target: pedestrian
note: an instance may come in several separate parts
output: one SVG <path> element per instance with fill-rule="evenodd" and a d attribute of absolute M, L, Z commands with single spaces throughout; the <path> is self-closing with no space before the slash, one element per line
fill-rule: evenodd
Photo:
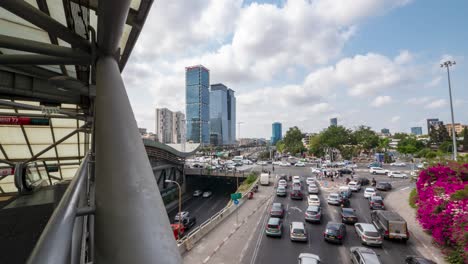
<path fill-rule="evenodd" d="M 271 175 L 271 171 L 268 171 L 269 177 Z"/>

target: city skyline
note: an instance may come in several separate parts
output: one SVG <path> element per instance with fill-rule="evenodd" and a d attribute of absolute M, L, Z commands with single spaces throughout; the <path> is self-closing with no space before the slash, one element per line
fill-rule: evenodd
<path fill-rule="evenodd" d="M 440 61 L 453 60 L 458 62 L 451 70 L 455 123 L 468 123 L 468 94 L 464 92 L 468 77 L 462 73 L 467 71 L 465 55 L 467 50 L 468 34 L 457 21 L 463 21 L 468 2 L 456 1 L 448 5 L 435 0 L 421 1 L 366 1 L 349 4 L 339 2 L 339 7 L 332 2 L 326 5 L 319 1 L 247 1 L 225 0 L 219 9 L 216 1 L 193 2 L 190 6 L 181 1 L 159 1 L 160 8 L 151 10 L 147 22 L 123 75 L 139 126 L 150 128 L 154 106 L 183 111 L 184 83 L 184 66 L 202 64 L 213 71 L 210 77 L 213 83 L 221 82 L 236 89 L 238 120 L 243 120 L 242 137 L 269 137 L 271 123 L 279 119 L 285 127 L 299 126 L 303 131 L 319 131 L 328 126 L 330 118 L 337 117 L 345 127 L 369 126 L 376 130 L 385 127 L 394 132 L 409 132 L 411 127 L 420 126 L 425 128 L 426 119 L 434 115 L 446 122 L 450 120 L 447 74 L 440 66 Z M 186 18 L 183 24 L 173 23 L 181 17 Z M 421 21 L 438 21 L 433 26 Z M 271 25 L 271 31 L 265 31 L 264 24 Z M 320 27 L 302 27 L 310 24 L 320 24 Z M 252 19 L 258 22 L 252 27 Z M 282 39 L 272 38 L 280 34 Z M 141 47 L 155 47 L 150 50 Z"/>

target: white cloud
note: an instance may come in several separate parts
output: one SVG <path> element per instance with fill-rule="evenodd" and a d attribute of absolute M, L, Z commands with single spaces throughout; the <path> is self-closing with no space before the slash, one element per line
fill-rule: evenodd
<path fill-rule="evenodd" d="M 374 101 L 370 104 L 375 107 L 380 107 L 384 105 L 388 104 L 392 102 L 392 97 L 390 96 L 378 96 L 373 100 Z"/>
<path fill-rule="evenodd" d="M 426 105 L 425 108 L 430 109 L 436 109 L 441 108 L 445 106 L 446 106 L 447 103 L 445 99 L 437 99 L 435 100 L 434 100 Z"/>
<path fill-rule="evenodd" d="M 423 97 L 417 97 L 408 99 L 407 102 L 408 104 L 419 105 L 425 104 L 429 102 L 433 97 L 425 96 Z"/>
<path fill-rule="evenodd" d="M 394 123 L 398 122 L 400 120 L 400 116 L 394 116 L 391 118 L 391 122 Z"/>
<path fill-rule="evenodd" d="M 443 78 L 439 76 L 434 78 L 431 81 L 425 84 L 425 87 L 432 88 L 430 87 L 435 87 L 439 85 L 442 79 Z"/>
<path fill-rule="evenodd" d="M 407 50 L 402 50 L 399 55 L 395 58 L 395 62 L 398 64 L 405 64 L 412 61 L 413 57 L 413 55 Z"/>

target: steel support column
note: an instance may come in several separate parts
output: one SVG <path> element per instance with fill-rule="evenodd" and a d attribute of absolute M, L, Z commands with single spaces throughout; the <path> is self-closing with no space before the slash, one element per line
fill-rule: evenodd
<path fill-rule="evenodd" d="M 96 174 L 95 251 L 95 263 L 163 263 L 167 264 L 182 263 L 180 254 L 170 228 L 170 223 L 146 153 L 124 85 L 117 62 L 113 56 L 98 58 L 96 78 L 97 87 L 96 92 L 96 119 L 95 123 L 96 163 Z M 118 4 L 111 1 L 99 1 L 100 10 L 107 11 L 107 9 L 101 9 L 101 3 L 110 4 L 109 8 L 112 12 Z M 100 23 L 100 31 L 110 27 L 105 27 L 106 21 Z M 114 45 L 105 45 L 110 51 Z M 100 16 L 105 15 L 100 12 Z"/>

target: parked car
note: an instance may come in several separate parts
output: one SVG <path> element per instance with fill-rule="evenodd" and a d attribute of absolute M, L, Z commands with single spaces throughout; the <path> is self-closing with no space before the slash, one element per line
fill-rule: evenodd
<path fill-rule="evenodd" d="M 370 175 L 371 174 L 377 175 L 376 174 L 386 175 L 390 172 L 389 171 L 379 167 L 371 167 L 369 171 Z"/>
<path fill-rule="evenodd" d="M 385 210 L 385 206 L 383 200 L 384 199 L 380 196 L 378 196 L 374 195 L 369 198 L 369 208 L 372 210 Z"/>
<path fill-rule="evenodd" d="M 208 198 L 212 196 L 212 192 L 210 191 L 205 191 L 204 193 L 203 191 L 202 197 L 204 198 Z"/>
<path fill-rule="evenodd" d="M 369 184 L 370 182 L 368 178 L 362 177 L 360 177 L 355 180 L 355 181 L 362 186 L 370 185 Z"/>
<path fill-rule="evenodd" d="M 181 212 L 176 214 L 174 217 L 174 221 L 176 222 L 176 221 L 178 222 L 181 217 L 182 219 L 190 216 L 190 213 L 187 211 L 181 211 Z"/>
<path fill-rule="evenodd" d="M 368 198 L 375 194 L 376 190 L 373 188 L 368 187 L 368 189 L 367 187 L 364 191 L 364 197 L 367 198 Z"/>
<path fill-rule="evenodd" d="M 282 237 L 283 227 L 283 223 L 281 219 L 274 217 L 270 217 L 268 221 L 267 225 L 265 229 L 265 234 L 268 236 Z"/>
<path fill-rule="evenodd" d="M 413 256 L 407 256 L 405 260 L 405 264 L 435 264 L 437 263 L 433 261 L 423 257 Z"/>
<path fill-rule="evenodd" d="M 290 227 L 290 237 L 291 241 L 296 241 L 307 242 L 308 238 L 307 232 L 303 222 L 291 222 Z"/>
<path fill-rule="evenodd" d="M 283 218 L 284 214 L 284 208 L 282 204 L 280 203 L 274 203 L 273 202 L 272 207 L 270 210 L 270 216 L 273 217 Z"/>
<path fill-rule="evenodd" d="M 311 206 L 315 205 L 316 206 L 320 206 L 320 200 L 318 196 L 314 194 L 312 194 L 308 196 L 308 205 Z"/>
<path fill-rule="evenodd" d="M 305 213 L 305 221 L 312 222 L 316 222 L 320 223 L 321 221 L 322 214 L 321 211 L 321 207 L 319 206 L 308 206 Z"/>
<path fill-rule="evenodd" d="M 351 208 L 342 208 L 341 215 L 342 222 L 348 224 L 353 224 L 357 222 L 358 220 L 355 210 Z"/>
<path fill-rule="evenodd" d="M 298 264 L 320 264 L 320 257 L 317 255 L 309 253 L 301 253 L 298 258 Z"/>
<path fill-rule="evenodd" d="M 283 197 L 286 196 L 287 196 L 287 191 L 285 187 L 283 186 L 279 186 L 276 191 L 276 195 L 279 196 Z"/>
<path fill-rule="evenodd" d="M 302 200 L 303 198 L 303 194 L 301 190 L 299 189 L 293 189 L 290 193 L 291 200 L 292 199 L 297 199 Z"/>
<path fill-rule="evenodd" d="M 293 181 L 296 180 L 300 182 L 301 181 L 301 177 L 296 175 L 297 176 L 293 176 Z"/>
<path fill-rule="evenodd" d="M 185 231 L 189 229 L 195 225 L 196 223 L 196 217 L 191 215 L 187 212 L 183 212 L 186 213 L 188 213 L 182 216 L 182 221 L 180 221 L 180 218 L 176 216 L 174 220 L 174 224 L 181 224 L 184 226 L 185 230 Z"/>
<path fill-rule="evenodd" d="M 355 230 L 357 234 L 360 239 L 362 244 L 370 246 L 382 246 L 383 242 L 383 238 L 373 224 L 365 223 L 355 223 Z"/>
<path fill-rule="evenodd" d="M 193 197 L 197 197 L 201 196 L 203 192 L 200 190 L 195 190 L 193 193 Z"/>
<path fill-rule="evenodd" d="M 314 177 L 308 177 L 306 180 L 306 184 L 310 185 L 311 184 L 315 184 L 316 178 Z"/>
<path fill-rule="evenodd" d="M 350 258 L 352 263 L 355 264 L 380 264 L 382 263 L 378 257 L 378 255 L 371 249 L 363 247 L 351 247 L 350 250 Z"/>
<path fill-rule="evenodd" d="M 317 194 L 319 193 L 319 189 L 317 185 L 313 184 L 310 184 L 308 187 L 308 193 L 311 194 Z"/>
<path fill-rule="evenodd" d="M 327 199 L 327 203 L 329 204 L 336 205 L 341 205 L 342 200 L 339 194 L 337 193 L 330 193 Z"/>
<path fill-rule="evenodd" d="M 361 188 L 361 184 L 359 182 L 355 181 L 352 181 L 348 183 L 348 187 L 349 187 L 351 191 L 358 192 L 359 192 Z"/>
<path fill-rule="evenodd" d="M 283 161 L 283 162 L 280 163 L 280 166 L 284 167 L 288 167 L 292 165 L 288 162 Z"/>
<path fill-rule="evenodd" d="M 388 182 L 380 182 L 376 184 L 376 188 L 377 190 L 386 191 L 390 191 L 392 189 L 392 185 Z"/>
<path fill-rule="evenodd" d="M 305 163 L 300 161 L 296 163 L 293 165 L 296 167 L 305 167 Z"/>
<path fill-rule="evenodd" d="M 324 240 L 328 242 L 331 242 L 338 243 L 342 244 L 346 236 L 346 228 L 344 224 L 343 223 L 329 222 L 328 222 L 325 229 L 324 236 Z"/>
<path fill-rule="evenodd" d="M 391 178 L 400 178 L 407 179 L 408 177 L 408 175 L 399 171 L 392 171 L 388 173 L 388 176 Z"/>
<path fill-rule="evenodd" d="M 381 167 L 381 163 L 377 162 L 373 162 L 373 163 L 368 164 L 367 168 L 368 166 L 368 168 L 375 167 Z"/>
<path fill-rule="evenodd" d="M 409 232 L 407 228 L 407 224 L 405 220 L 397 213 L 392 211 L 383 211 L 380 210 L 376 211 L 371 211 L 371 220 L 372 222 L 380 233 L 385 239 L 391 239 L 400 240 L 406 242 L 409 238 Z"/>

